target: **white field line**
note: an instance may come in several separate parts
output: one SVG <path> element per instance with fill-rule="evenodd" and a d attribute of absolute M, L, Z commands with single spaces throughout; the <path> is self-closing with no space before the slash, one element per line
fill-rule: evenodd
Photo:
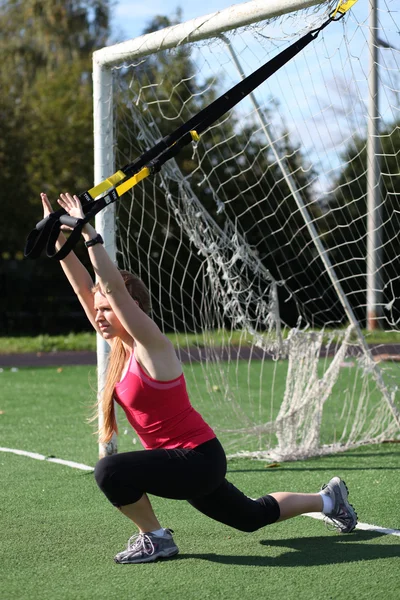
<path fill-rule="evenodd" d="M 0 447 L 0 452 L 5 452 L 12 453 L 17 455 L 26 456 L 33 459 L 56 463 L 59 464 L 87 471 L 94 471 L 93 467 L 83 464 L 50 457 L 45 457 L 47 456 L 41 454 L 24 451 L 22 450 Z"/>
<path fill-rule="evenodd" d="M 48 457 L 41 454 L 24 451 L 22 450 L 0 447 L 0 452 L 6 452 L 48 462 L 51 462 L 78 469 L 88 471 L 94 471 L 93 467 L 84 464 L 66 460 Z M 376 531 L 376 532 L 388 535 L 392 535 L 400 537 L 400 530 L 386 528 L 365 523 L 358 523 L 356 529 L 370 531 Z M 319 520 L 323 520 L 325 516 L 321 513 L 314 512 L 310 513 L 307 513 L 301 516 L 310 517 Z"/>
<path fill-rule="evenodd" d="M 400 530 L 384 528 L 379 526 L 366 523 L 361 523 L 359 522 L 356 527 L 356 529 L 370 531 L 375 531 L 379 533 L 396 536 L 400 537 Z M 326 516 L 321 513 L 314 512 L 310 513 L 305 513 L 303 516 L 309 517 L 320 520 L 323 520 Z"/>

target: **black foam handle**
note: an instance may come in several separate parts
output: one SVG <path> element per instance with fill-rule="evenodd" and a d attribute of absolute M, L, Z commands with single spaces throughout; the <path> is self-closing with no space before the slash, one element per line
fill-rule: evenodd
<path fill-rule="evenodd" d="M 81 219 L 73 217 L 68 214 L 64 214 L 66 215 L 62 215 L 59 219 L 59 221 L 62 225 L 66 225 L 70 227 L 75 228 L 77 225 L 81 220 Z"/>

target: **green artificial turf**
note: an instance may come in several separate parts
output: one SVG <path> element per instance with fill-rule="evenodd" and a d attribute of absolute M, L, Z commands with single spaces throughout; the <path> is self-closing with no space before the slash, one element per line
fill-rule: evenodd
<path fill-rule="evenodd" d="M 92 332 L 85 332 L 77 333 L 71 332 L 64 335 L 49 335 L 8 337 L 4 336 L 0 337 L 0 354 L 36 352 L 75 351 L 96 351 L 96 334 Z M 208 330 L 204 333 L 171 333 L 167 334 L 176 347 L 216 347 L 230 345 L 252 345 L 253 341 L 249 333 L 238 330 L 234 331 L 219 329 L 214 331 Z M 396 331 L 384 331 L 379 329 L 374 331 L 362 330 L 368 344 L 400 344 L 400 333 Z M 290 330 L 282 331 L 282 336 L 285 338 Z M 331 338 L 331 332 L 326 328 L 326 336 Z M 355 335 L 352 340 L 356 341 Z"/>
<path fill-rule="evenodd" d="M 248 534 L 233 530 L 198 513 L 186 502 L 152 498 L 154 508 L 163 526 L 172 528 L 181 553 L 170 561 L 140 565 L 116 565 L 112 556 L 124 547 L 136 528 L 108 503 L 97 487 L 92 473 L 52 463 L 0 452 L 1 484 L 0 600 L 160 599 L 175 600 L 282 598 L 286 600 L 335 599 L 398 599 L 400 537 L 365 531 L 341 536 L 327 530 L 322 522 L 306 517 L 300 517 Z M 93 467 L 97 459 L 97 444 L 91 428 L 85 421 L 95 400 L 96 371 L 89 367 L 63 367 L 61 371 L 53 368 L 0 373 L 0 445 L 84 463 Z M 346 453 L 289 463 L 271 469 L 261 461 L 233 460 L 229 462 L 228 478 L 251 497 L 274 491 L 315 491 L 334 474 L 345 479 L 360 521 L 388 528 L 399 528 L 400 466 L 400 445 L 393 443 L 363 447 Z M 120 451 L 134 449 L 132 433 L 124 434 L 125 425 L 121 422 Z"/>

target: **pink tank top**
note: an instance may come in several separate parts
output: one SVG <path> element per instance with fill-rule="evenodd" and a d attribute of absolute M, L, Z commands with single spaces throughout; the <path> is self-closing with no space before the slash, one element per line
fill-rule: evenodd
<path fill-rule="evenodd" d="M 199 413 L 191 406 L 186 387 L 185 379 L 183 374 L 175 379 L 167 381 L 158 381 L 148 376 L 135 358 L 133 351 L 126 375 L 116 384 L 114 396 L 118 404 L 123 408 L 128 420 L 138 435 L 145 449 L 168 448 L 193 448 L 216 437 L 214 432 L 203 419 Z"/>

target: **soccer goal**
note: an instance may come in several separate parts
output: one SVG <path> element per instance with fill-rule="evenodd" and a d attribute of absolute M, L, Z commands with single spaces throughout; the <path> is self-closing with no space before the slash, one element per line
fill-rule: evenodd
<path fill-rule="evenodd" d="M 380 0 L 379 11 L 373 2 L 360 1 L 344 17 L 329 24 L 312 43 L 164 165 L 160 172 L 142 182 L 96 217 L 106 248 L 119 266 L 136 272 L 150 288 L 154 320 L 174 341 L 184 365 L 192 403 L 211 424 L 231 456 L 250 456 L 270 460 L 289 460 L 344 450 L 362 444 L 399 438 L 399 411 L 400 355 L 395 344 L 400 314 L 399 254 L 400 120 L 398 111 L 400 91 L 399 50 L 395 45 L 400 19 L 391 0 Z M 250 1 L 98 51 L 94 55 L 95 178 L 97 183 L 134 159 L 301 36 L 325 22 L 338 3 L 309 0 Z M 101 390 L 107 353 L 100 339 L 98 345 L 99 386 Z M 116 439 L 100 453 L 116 452 Z"/>

